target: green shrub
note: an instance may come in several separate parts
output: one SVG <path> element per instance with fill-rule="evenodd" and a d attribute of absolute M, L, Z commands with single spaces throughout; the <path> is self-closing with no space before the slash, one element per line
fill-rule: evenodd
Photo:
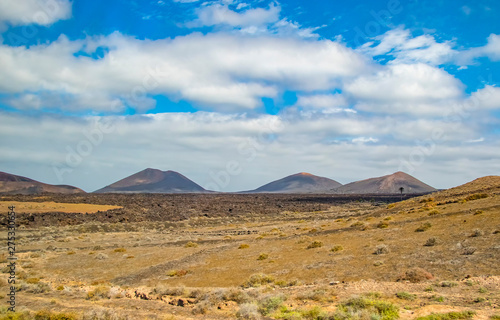
<path fill-rule="evenodd" d="M 285 300 L 285 298 L 282 294 L 277 296 L 267 296 L 259 300 L 258 307 L 259 305 L 259 312 L 263 315 L 268 315 L 272 312 L 276 310 L 282 305 Z"/>
<path fill-rule="evenodd" d="M 338 305 L 338 308 L 334 315 L 334 319 L 338 320 L 359 319 L 370 319 L 391 320 L 399 319 L 399 308 L 392 303 L 381 300 L 374 300 L 361 297 L 355 297 L 344 303 Z"/>
<path fill-rule="evenodd" d="M 34 316 L 34 320 L 75 320 L 77 319 L 76 315 L 68 313 L 56 313 L 49 311 L 45 310 L 41 310 L 37 312 L 36 312 Z"/>
<path fill-rule="evenodd" d="M 476 312 L 472 311 L 464 311 L 462 312 L 438 313 L 436 314 L 434 313 L 430 315 L 416 318 L 416 320 L 453 320 L 468 319 L 472 319 Z"/>
<path fill-rule="evenodd" d="M 395 295 L 400 299 L 412 301 L 416 299 L 416 296 L 417 295 L 406 292 L 399 292 Z"/>
<path fill-rule="evenodd" d="M 459 285 L 455 282 L 449 281 L 444 281 L 440 283 L 440 286 L 443 287 L 455 287 Z"/>

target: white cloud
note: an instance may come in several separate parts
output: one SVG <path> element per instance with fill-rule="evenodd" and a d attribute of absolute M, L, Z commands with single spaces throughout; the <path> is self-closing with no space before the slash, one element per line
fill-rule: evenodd
<path fill-rule="evenodd" d="M 373 42 L 368 43 L 360 48 L 359 50 L 373 56 L 382 55 L 388 55 L 392 56 L 396 59 L 390 62 L 393 64 L 408 63 L 425 63 L 433 65 L 439 65 L 452 60 L 457 53 L 452 47 L 452 42 L 446 41 L 441 43 L 437 42 L 433 36 L 428 34 L 423 35 L 413 38 L 408 29 L 397 28 L 388 31 L 384 34 L 375 38 L 380 43 L 373 47 Z"/>
<path fill-rule="evenodd" d="M 248 190 L 289 174 L 305 171 L 339 180 L 344 183 L 397 171 L 402 159 L 408 159 L 417 146 L 431 135 L 432 128 L 441 127 L 451 139 L 436 140 L 432 153 L 425 158 L 425 162 L 414 166 L 415 176 L 436 187 L 449 187 L 477 177 L 498 172 L 500 165 L 497 160 L 499 144 L 497 140 L 492 139 L 479 144 L 462 144 L 468 140 L 476 139 L 482 133 L 474 130 L 465 135 L 463 128 L 455 128 L 439 121 L 418 120 L 412 121 L 404 120 L 390 121 L 385 117 L 366 118 L 360 117 L 324 117 L 312 119 L 287 119 L 269 115 L 254 117 L 241 115 L 197 112 L 193 114 L 177 113 L 124 117 L 95 117 L 80 119 L 50 116 L 35 117 L 4 113 L 0 117 L 0 133 L 3 138 L 0 148 L 2 170 L 27 176 L 49 183 L 61 183 L 72 184 L 92 191 L 148 167 L 178 171 L 204 186 L 213 184 L 213 175 L 224 174 L 227 163 L 236 161 L 242 170 L 241 174 L 229 177 L 229 181 L 220 188 L 227 191 Z M 105 123 L 112 121 L 112 129 L 100 134 L 96 130 L 95 120 Z M 81 156 L 68 164 L 68 154 Z M 62 181 L 58 180 L 54 167 L 62 172 Z M 90 142 L 90 150 L 80 147 Z M 345 143 L 331 143 L 344 139 Z"/>
<path fill-rule="evenodd" d="M 366 143 L 371 142 L 375 143 L 379 141 L 378 139 L 370 137 L 358 137 L 358 138 L 351 139 L 353 143 Z"/>
<path fill-rule="evenodd" d="M 424 64 L 398 64 L 388 66 L 374 74 L 360 77 L 346 84 L 345 91 L 359 101 L 355 108 L 367 111 L 394 114 L 443 115 L 448 105 L 462 97 L 463 91 L 462 83 L 446 72 L 440 69 Z"/>
<path fill-rule="evenodd" d="M 296 105 L 308 108 L 315 108 L 324 109 L 345 107 L 347 106 L 347 102 L 345 97 L 340 94 L 325 94 L 322 95 L 299 96 Z"/>
<path fill-rule="evenodd" d="M 59 20 L 69 19 L 71 17 L 72 9 L 72 2 L 68 0 L 25 0 L 21 1 L 13 0 L 2 0 L 0 3 L 0 25 L 7 23 L 15 26 L 22 25 L 36 24 L 45 26 L 50 25 Z"/>
<path fill-rule="evenodd" d="M 26 95 L 25 101 L 30 99 L 29 94 L 41 93 L 39 102 L 28 102 L 25 107 L 40 108 L 39 104 L 48 103 L 51 108 L 58 101 L 54 96 L 61 95 L 59 109 L 80 110 L 116 111 L 127 105 L 142 111 L 152 108 L 154 104 L 149 95 L 163 94 L 176 101 L 182 99 L 197 103 L 197 107 L 228 111 L 253 109 L 262 105 L 261 97 L 275 98 L 280 90 L 286 89 L 311 91 L 316 90 L 328 90 L 340 86 L 342 80 L 351 78 L 371 69 L 370 63 L 359 54 L 341 44 L 327 40 L 309 41 L 296 38 L 278 38 L 267 36 L 249 37 L 233 34 L 194 34 L 169 40 L 140 40 L 117 33 L 108 36 L 72 41 L 63 36 L 53 43 L 33 46 L 28 48 L 0 45 L 0 66 L 3 75 L 0 79 L 0 92 L 13 95 Z M 84 50 L 90 53 L 100 46 L 108 47 L 111 53 L 98 60 L 83 56 L 75 57 L 74 53 Z"/>
<path fill-rule="evenodd" d="M 489 85 L 488 84 L 485 88 L 477 90 L 476 92 L 473 92 L 468 100 L 464 102 L 464 108 L 467 109 L 479 109 L 479 110 L 483 109 L 487 110 L 500 109 L 500 88 Z"/>
<path fill-rule="evenodd" d="M 458 63 L 464 65 L 472 64 L 475 58 L 483 57 L 487 57 L 493 61 L 500 61 L 500 35 L 495 34 L 491 34 L 488 38 L 485 46 L 473 48 L 461 52 L 457 59 Z"/>
<path fill-rule="evenodd" d="M 219 4 L 215 4 L 199 8 L 197 12 L 198 19 L 196 21 L 186 24 L 190 27 L 222 25 L 228 25 L 234 27 L 238 27 L 261 26 L 278 21 L 281 9 L 281 7 L 273 4 L 270 5 L 268 9 L 258 8 L 252 9 L 248 9 L 242 12 L 237 12 L 230 9 L 227 5 Z"/>

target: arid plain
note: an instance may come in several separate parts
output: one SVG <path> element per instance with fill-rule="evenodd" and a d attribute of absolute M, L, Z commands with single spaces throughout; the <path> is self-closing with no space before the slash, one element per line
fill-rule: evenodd
<path fill-rule="evenodd" d="M 17 313 L 7 315 L 4 308 L 2 319 L 192 319 L 414 319 L 500 319 L 500 176 L 483 177 L 457 188 L 399 200 L 399 196 L 366 195 L 360 196 L 331 195 L 209 194 L 174 195 L 121 195 L 99 194 L 2 196 L 0 203 L 3 210 L 14 204 L 19 225 L 17 232 Z M 6 300 L 8 278 L 6 232 L 5 227 L 2 233 L 1 296 Z"/>

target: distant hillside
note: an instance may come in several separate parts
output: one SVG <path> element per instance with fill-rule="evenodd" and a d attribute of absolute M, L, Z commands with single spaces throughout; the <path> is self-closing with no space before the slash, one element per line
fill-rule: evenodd
<path fill-rule="evenodd" d="M 0 194 L 15 194 L 34 195 L 44 193 L 61 193 L 66 194 L 81 193 L 85 193 L 85 191 L 75 187 L 67 185 L 55 185 L 47 184 L 25 177 L 7 173 L 3 172 L 0 172 Z"/>
<path fill-rule="evenodd" d="M 189 179 L 181 174 L 174 171 L 160 171 L 162 170 L 148 168 L 144 170 L 118 181 L 110 185 L 96 191 L 94 193 L 192 193 L 207 192 L 204 188 Z"/>
<path fill-rule="evenodd" d="M 436 189 L 405 173 L 401 172 L 397 172 L 390 175 L 374 178 L 353 182 L 342 186 L 336 189 L 336 193 L 355 194 L 383 194 L 400 193 L 400 188 L 403 187 L 404 189 L 403 193 L 407 194 L 410 193 L 424 193 L 437 191 Z"/>
<path fill-rule="evenodd" d="M 245 193 L 331 193 L 333 189 L 340 187 L 342 185 L 334 180 L 327 178 L 317 176 L 307 173 L 302 172 L 297 174 L 291 175 L 286 177 L 269 183 L 251 191 L 245 191 Z"/>

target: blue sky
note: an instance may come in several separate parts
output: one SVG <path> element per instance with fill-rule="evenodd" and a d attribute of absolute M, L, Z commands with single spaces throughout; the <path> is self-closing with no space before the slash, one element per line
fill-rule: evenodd
<path fill-rule="evenodd" d="M 498 1 L 318 1 L 241 1 L 235 0 L 205 1 L 187 0 L 131 1 L 4 0 L 0 5 L 0 115 L 1 145 L 0 170 L 56 184 L 70 184 L 92 191 L 148 167 L 178 171 L 207 188 L 226 191 L 252 189 L 270 181 L 293 173 L 306 171 L 345 183 L 402 170 L 440 189 L 455 186 L 481 176 L 499 174 L 500 71 L 500 29 Z"/>

